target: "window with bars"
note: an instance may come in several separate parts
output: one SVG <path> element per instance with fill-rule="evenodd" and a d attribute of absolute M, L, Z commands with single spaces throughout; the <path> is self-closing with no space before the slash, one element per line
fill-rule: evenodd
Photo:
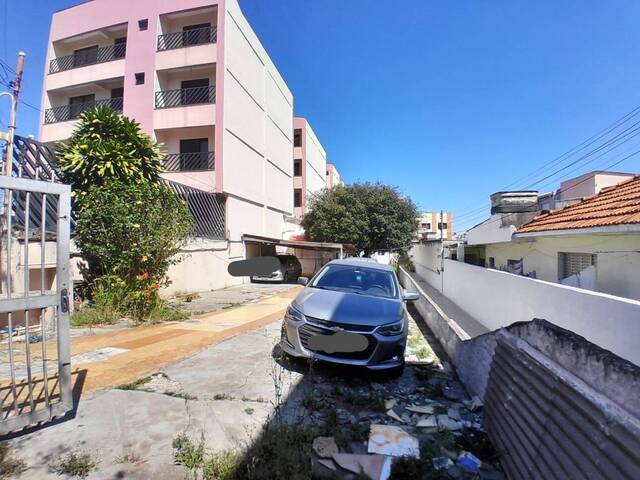
<path fill-rule="evenodd" d="M 294 175 L 295 177 L 299 177 L 302 176 L 302 160 L 300 159 L 294 159 Z"/>
<path fill-rule="evenodd" d="M 577 274 L 589 267 L 596 265 L 597 258 L 595 254 L 571 252 L 561 252 L 558 254 L 559 258 L 559 281 Z"/>
<path fill-rule="evenodd" d="M 301 207 L 302 205 L 302 190 L 300 189 L 294 189 L 294 207 Z"/>
<path fill-rule="evenodd" d="M 301 145 L 301 140 L 302 134 L 301 129 L 298 129 L 294 130 L 294 147 L 300 147 Z"/>

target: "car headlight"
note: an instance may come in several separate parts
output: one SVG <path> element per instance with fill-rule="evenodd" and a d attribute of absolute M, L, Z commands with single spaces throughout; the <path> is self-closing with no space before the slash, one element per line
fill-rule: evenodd
<path fill-rule="evenodd" d="M 384 325 L 378 328 L 377 332 L 383 335 L 388 336 L 392 336 L 401 334 L 404 330 L 404 321 L 400 321 L 400 322 Z"/>
<path fill-rule="evenodd" d="M 286 313 L 285 314 L 285 320 L 291 322 L 300 322 L 305 320 L 305 318 L 303 314 L 292 306 L 291 304 L 287 309 Z"/>

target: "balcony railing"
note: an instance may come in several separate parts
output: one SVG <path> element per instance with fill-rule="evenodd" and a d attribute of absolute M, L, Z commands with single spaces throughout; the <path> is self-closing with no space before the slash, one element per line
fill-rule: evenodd
<path fill-rule="evenodd" d="M 155 98 L 156 107 L 157 109 L 199 104 L 215 103 L 215 86 L 208 86 L 204 87 L 196 87 L 172 90 L 158 91 Z"/>
<path fill-rule="evenodd" d="M 55 73 L 85 66 L 102 63 L 124 58 L 126 54 L 126 43 L 121 43 L 91 50 L 87 50 L 70 55 L 62 57 L 55 58 L 50 61 L 50 68 L 49 73 Z"/>
<path fill-rule="evenodd" d="M 214 170 L 214 152 L 203 152 L 201 153 L 181 153 L 167 154 L 164 160 L 164 164 L 166 171 L 172 172 L 177 171 Z"/>
<path fill-rule="evenodd" d="M 216 43 L 217 37 L 217 28 L 212 26 L 200 28 L 169 33 L 158 36 L 157 49 L 159 51 L 163 51 L 197 45 L 212 43 Z"/>
<path fill-rule="evenodd" d="M 122 112 L 123 106 L 123 97 L 118 97 L 88 102 L 61 106 L 47 109 L 45 113 L 45 123 L 47 124 L 72 120 L 77 119 L 82 112 L 86 111 L 98 106 L 106 106 L 117 112 Z"/>

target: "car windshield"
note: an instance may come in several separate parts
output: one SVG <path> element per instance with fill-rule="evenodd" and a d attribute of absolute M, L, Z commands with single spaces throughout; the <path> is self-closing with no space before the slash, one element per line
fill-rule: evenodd
<path fill-rule="evenodd" d="M 333 264 L 326 266 L 311 282 L 310 286 L 316 288 L 348 292 L 386 298 L 395 298 L 397 294 L 396 284 L 392 272 L 358 266 Z"/>

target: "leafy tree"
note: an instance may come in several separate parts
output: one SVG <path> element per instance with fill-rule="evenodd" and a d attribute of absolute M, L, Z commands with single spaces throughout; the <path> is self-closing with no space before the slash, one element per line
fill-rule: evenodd
<path fill-rule="evenodd" d="M 181 245 L 188 235 L 191 227 L 191 216 L 185 203 L 163 184 L 141 183 L 137 184 L 112 181 L 104 185 L 92 187 L 86 194 L 75 231 L 75 240 L 88 263 L 88 280 L 94 284 L 94 290 L 107 291 L 115 297 L 111 302 L 129 312 L 138 320 L 144 319 L 160 302 L 158 290 L 169 283 L 165 273 L 171 265 L 180 262 L 178 254 Z"/>
<path fill-rule="evenodd" d="M 157 182 L 162 169 L 160 144 L 156 143 L 140 129 L 139 124 L 123 116 L 104 106 L 100 106 L 82 113 L 77 126 L 68 142 L 59 144 L 57 151 L 58 160 L 57 171 L 63 182 L 72 185 L 77 207 L 82 206 L 84 197 L 92 187 L 104 185 L 111 180 L 117 180 L 124 183 Z"/>
<path fill-rule="evenodd" d="M 310 200 L 310 212 L 304 217 L 302 224 L 309 239 L 313 241 L 348 243 L 355 245 L 358 250 L 364 250 L 366 255 L 379 251 L 390 250 L 405 251 L 409 249 L 417 227 L 417 209 L 411 199 L 400 194 L 397 188 L 379 183 L 359 183 L 347 186 L 338 186 L 322 192 Z"/>

